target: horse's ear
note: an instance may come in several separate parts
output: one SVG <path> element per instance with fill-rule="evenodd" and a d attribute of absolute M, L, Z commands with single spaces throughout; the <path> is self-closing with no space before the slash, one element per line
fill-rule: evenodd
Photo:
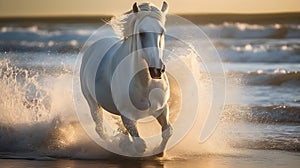
<path fill-rule="evenodd" d="M 139 9 L 137 5 L 137 2 L 135 2 L 133 6 L 133 12 L 136 13 L 140 10 Z"/>
<path fill-rule="evenodd" d="M 167 2 L 164 1 L 161 9 L 162 12 L 165 13 L 168 11 L 168 6 Z"/>

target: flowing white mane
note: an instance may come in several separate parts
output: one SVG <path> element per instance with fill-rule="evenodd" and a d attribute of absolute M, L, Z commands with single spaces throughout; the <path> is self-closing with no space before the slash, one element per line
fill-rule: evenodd
<path fill-rule="evenodd" d="M 150 3 L 144 3 L 140 5 L 139 6 L 140 11 L 137 13 L 133 13 L 133 11 L 131 10 L 125 13 L 121 16 L 117 17 L 113 17 L 109 23 L 112 27 L 117 35 L 122 38 L 127 37 L 135 33 L 134 30 L 134 26 L 137 22 L 142 20 L 145 17 L 152 17 L 157 19 L 164 25 L 166 19 L 165 18 L 165 13 L 161 12 L 158 8 L 154 6 Z"/>

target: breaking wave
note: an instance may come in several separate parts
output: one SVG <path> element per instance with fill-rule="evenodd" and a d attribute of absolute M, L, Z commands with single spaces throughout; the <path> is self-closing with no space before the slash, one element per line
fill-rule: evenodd
<path fill-rule="evenodd" d="M 252 123 L 264 123 L 268 124 L 272 123 L 277 124 L 299 124 L 300 122 L 300 107 L 287 106 L 283 105 L 263 106 L 253 106 L 231 105 L 227 105 L 224 110 L 223 116 L 223 120 L 228 121 L 240 122 L 245 121 Z"/>
<path fill-rule="evenodd" d="M 222 24 L 210 24 L 202 26 L 201 27 L 208 35 L 209 37 L 216 38 L 227 38 L 244 39 L 251 38 L 249 39 L 258 38 L 274 38 L 278 39 L 278 38 L 282 39 L 287 38 L 299 38 L 300 36 L 300 25 L 294 24 L 278 24 L 278 23 L 267 25 L 252 24 L 237 22 L 235 23 L 225 22 Z"/>
<path fill-rule="evenodd" d="M 296 71 L 289 71 L 285 69 L 281 69 L 279 68 L 269 72 L 264 70 L 260 70 L 260 69 L 254 72 L 231 72 L 227 73 L 227 76 L 232 79 L 237 79 L 239 80 L 241 84 L 245 85 L 264 86 L 279 86 L 298 87 L 300 84 L 300 72 Z"/>

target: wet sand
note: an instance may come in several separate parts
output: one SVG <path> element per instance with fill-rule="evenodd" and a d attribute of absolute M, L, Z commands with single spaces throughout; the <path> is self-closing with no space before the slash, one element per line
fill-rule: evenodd
<path fill-rule="evenodd" d="M 175 168 L 190 167 L 204 167 L 208 168 L 212 167 L 223 168 L 232 167 L 255 168 L 260 167 L 269 168 L 280 167 L 284 168 L 286 167 L 290 168 L 299 167 L 300 163 L 300 153 L 282 151 L 270 150 L 245 150 L 236 153 L 238 154 L 229 155 L 219 154 L 220 155 L 210 154 L 192 155 L 188 157 L 188 155 L 184 155 L 184 157 L 178 156 L 167 156 L 161 159 L 130 159 L 118 158 L 99 160 L 84 160 L 62 159 L 49 158 L 45 157 L 37 158 L 27 158 L 11 159 L 15 157 L 9 155 L 5 156 L 1 156 L 2 159 L 0 161 L 2 167 L 18 168 L 29 167 L 61 167 L 76 168 L 87 167 L 91 168 L 102 167 L 121 168 L 134 167 L 138 167 L 142 168 L 147 167 Z"/>

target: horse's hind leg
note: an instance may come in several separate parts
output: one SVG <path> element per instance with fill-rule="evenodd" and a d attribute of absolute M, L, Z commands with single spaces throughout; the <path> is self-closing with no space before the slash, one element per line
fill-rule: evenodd
<path fill-rule="evenodd" d="M 105 133 L 103 125 L 103 109 L 95 100 L 90 93 L 90 90 L 89 92 L 88 87 L 84 81 L 82 84 L 81 82 L 82 87 L 81 87 L 83 95 L 84 95 L 85 99 L 86 99 L 90 109 L 90 112 L 94 121 L 96 126 L 95 129 L 97 133 L 103 140 L 107 139 L 107 136 L 106 138 Z"/>
<path fill-rule="evenodd" d="M 95 129 L 98 134 L 99 135 L 101 139 L 106 140 L 107 138 L 106 134 L 105 133 L 104 123 L 103 116 L 103 108 L 99 105 L 98 104 L 96 109 L 92 111 L 92 116 L 94 121 L 96 125 Z"/>
<path fill-rule="evenodd" d="M 107 139 L 106 134 L 105 136 L 105 131 L 103 123 L 104 122 L 103 117 L 103 110 L 101 106 L 96 103 L 92 104 L 94 105 L 90 105 L 90 108 L 91 114 L 96 126 L 95 125 L 95 129 L 97 133 L 100 137 L 100 138 L 104 140 Z"/>
<path fill-rule="evenodd" d="M 136 121 L 128 119 L 127 117 L 123 116 L 121 116 L 122 120 L 123 123 L 125 127 L 131 136 L 132 136 L 133 140 L 134 147 L 136 151 L 136 152 L 140 154 L 145 152 L 146 146 L 146 145 L 145 141 L 141 138 L 140 138 L 136 125 Z"/>
<path fill-rule="evenodd" d="M 173 129 L 169 121 L 169 109 L 167 105 L 163 110 L 163 112 L 156 118 L 160 125 L 161 125 L 162 129 L 162 141 L 158 149 L 157 149 L 159 153 L 156 155 L 162 157 L 164 154 L 165 149 L 168 141 L 170 137 L 171 137 L 173 133 Z"/>

